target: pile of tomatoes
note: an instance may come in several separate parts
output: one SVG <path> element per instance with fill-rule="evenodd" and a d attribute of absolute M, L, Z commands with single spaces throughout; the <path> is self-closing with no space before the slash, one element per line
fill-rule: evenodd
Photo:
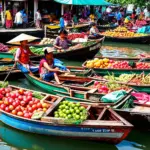
<path fill-rule="evenodd" d="M 0 88 L 0 109 L 4 111 L 12 114 L 15 115 L 26 118 L 30 119 L 32 117 L 33 113 L 40 111 L 44 111 L 45 112 L 50 106 L 50 105 L 44 102 L 42 102 L 38 99 L 33 97 L 33 93 L 29 91 L 25 91 L 22 89 L 17 90 L 13 91 L 12 89 L 8 87 L 9 88 Z"/>

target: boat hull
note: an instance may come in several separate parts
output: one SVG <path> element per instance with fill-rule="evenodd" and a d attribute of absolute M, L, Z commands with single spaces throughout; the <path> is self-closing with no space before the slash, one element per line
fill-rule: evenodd
<path fill-rule="evenodd" d="M 1 112 L 0 116 L 0 120 L 5 124 L 12 127 L 17 129 L 20 130 L 28 132 L 40 134 L 53 136 L 57 136 L 69 138 L 73 138 L 91 140 L 104 141 L 114 143 L 118 143 L 122 141 L 128 135 L 131 130 L 131 128 L 130 127 L 126 127 L 114 126 L 116 127 L 110 126 L 98 126 L 94 127 L 79 125 L 63 125 L 53 124 L 45 122 L 36 121 L 28 120 L 22 119 L 24 118 L 16 117 L 12 116 L 3 112 Z"/>
<path fill-rule="evenodd" d="M 131 123 L 137 128 L 146 129 L 150 129 L 150 113 L 133 112 L 129 111 L 125 111 L 117 109 L 114 110 L 121 116 Z"/>
<path fill-rule="evenodd" d="M 130 38 L 126 38 L 112 37 L 106 36 L 106 41 L 116 42 L 120 42 L 133 43 L 138 43 L 149 44 L 150 42 L 150 35 L 146 36 L 136 37 Z"/>

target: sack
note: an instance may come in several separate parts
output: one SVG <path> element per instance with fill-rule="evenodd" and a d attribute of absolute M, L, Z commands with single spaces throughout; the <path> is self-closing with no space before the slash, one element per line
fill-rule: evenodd
<path fill-rule="evenodd" d="M 121 90 L 113 92 L 112 92 L 108 94 L 107 94 L 101 98 L 101 101 L 105 103 L 115 103 L 116 102 L 125 96 L 127 93 L 125 90 Z"/>

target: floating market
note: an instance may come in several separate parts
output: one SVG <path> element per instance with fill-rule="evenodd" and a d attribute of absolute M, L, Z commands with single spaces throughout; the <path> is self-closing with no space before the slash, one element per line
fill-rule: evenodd
<path fill-rule="evenodd" d="M 1 150 L 11 149 L 18 150 L 22 149 L 31 150 L 47 150 L 51 147 L 58 149 L 85 149 L 86 145 L 90 145 L 88 149 L 116 149 L 121 150 L 128 149 L 139 150 L 150 149 L 150 144 L 147 142 L 150 137 L 149 131 L 150 127 L 150 32 L 150 4 L 148 0 L 134 1 L 128 0 L 128 2 L 112 0 L 89 0 L 85 1 L 79 0 L 20 0 L 13 1 L 9 0 L 0 1 L 0 11 L 2 15 L 0 17 L 0 114 L 0 134 Z"/>

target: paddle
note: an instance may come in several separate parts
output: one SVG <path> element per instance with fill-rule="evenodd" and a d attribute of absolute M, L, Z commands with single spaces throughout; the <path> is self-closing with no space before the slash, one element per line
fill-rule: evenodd
<path fill-rule="evenodd" d="M 15 68 L 16 64 L 16 61 L 13 66 L 8 73 L 3 82 L 5 82 L 14 68 Z"/>

